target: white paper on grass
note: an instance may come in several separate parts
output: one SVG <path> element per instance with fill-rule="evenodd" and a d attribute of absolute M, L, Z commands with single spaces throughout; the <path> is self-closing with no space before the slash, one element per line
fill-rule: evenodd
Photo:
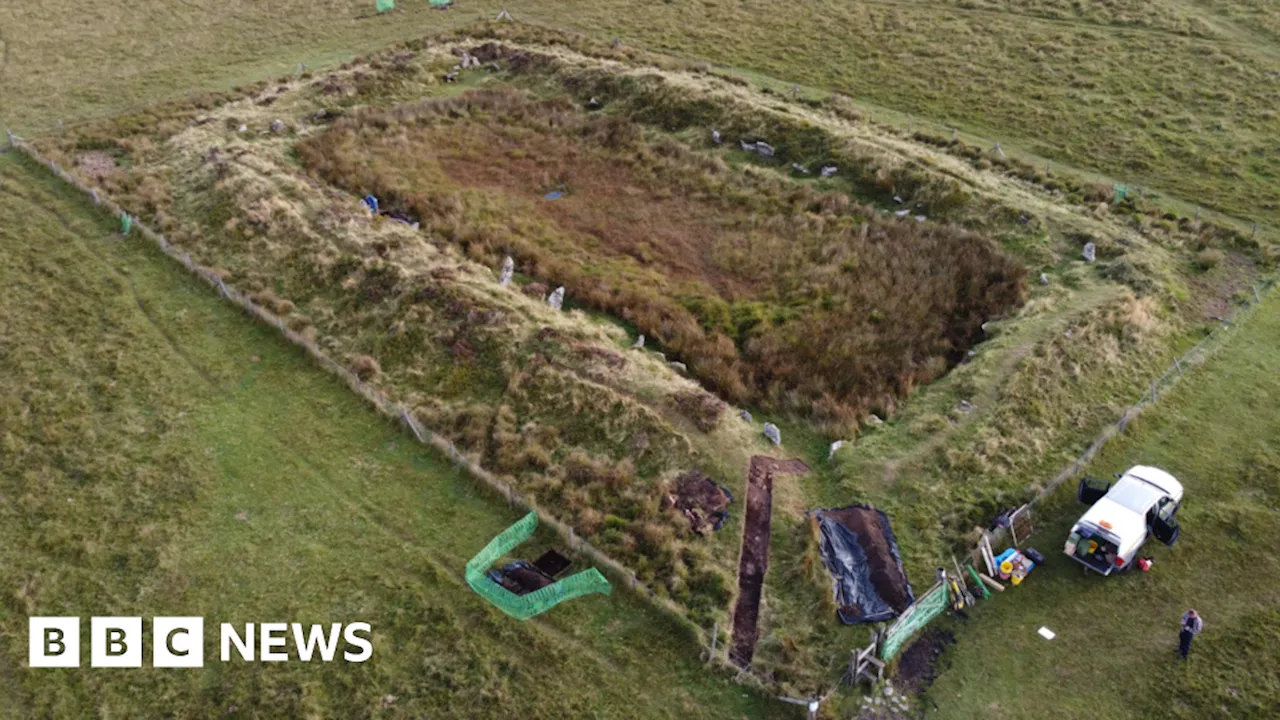
<path fill-rule="evenodd" d="M 1056 637 L 1056 633 L 1050 630 L 1046 627 L 1041 627 L 1038 631 L 1039 635 L 1047 640 L 1051 640 Z"/>

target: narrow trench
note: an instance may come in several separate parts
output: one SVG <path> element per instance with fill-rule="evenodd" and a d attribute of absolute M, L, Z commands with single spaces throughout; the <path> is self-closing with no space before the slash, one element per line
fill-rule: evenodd
<path fill-rule="evenodd" d="M 759 636 L 759 607 L 769 559 L 773 480 L 775 475 L 792 473 L 797 474 L 807 473 L 810 469 L 803 461 L 794 459 L 784 461 L 762 456 L 753 456 L 750 462 L 742 543 L 738 575 L 739 591 L 732 615 L 733 628 L 729 654 L 731 662 L 745 668 L 751 663 Z"/>

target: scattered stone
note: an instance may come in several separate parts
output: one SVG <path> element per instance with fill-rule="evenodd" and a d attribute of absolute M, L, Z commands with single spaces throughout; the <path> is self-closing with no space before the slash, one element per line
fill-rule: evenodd
<path fill-rule="evenodd" d="M 806 167 L 798 163 L 792 163 L 791 168 L 795 171 L 799 173 L 804 175 L 808 175 L 809 171 Z"/>
<path fill-rule="evenodd" d="M 443 78 L 446 83 L 452 83 L 456 82 L 458 77 L 459 73 L 455 71 L 456 72 L 451 72 L 444 75 Z"/>
<path fill-rule="evenodd" d="M 1039 281 L 1041 285 L 1048 285 L 1050 281 L 1048 275 L 1045 273 L 1041 273 L 1040 278 L 1039 276 Z"/>
<path fill-rule="evenodd" d="M 247 132 L 248 128 L 247 129 L 247 124 L 241 124 L 238 128 L 237 132 L 242 133 Z"/>
<path fill-rule="evenodd" d="M 509 285 L 512 279 L 514 271 L 514 261 L 512 257 L 507 256 L 504 261 L 499 280 L 499 286 L 505 286 Z"/>
<path fill-rule="evenodd" d="M 833 458 L 837 451 L 838 451 L 844 446 L 845 442 L 843 440 L 839 440 L 834 442 L 830 444 L 829 450 L 828 461 L 830 462 Z"/>
<path fill-rule="evenodd" d="M 902 204 L 904 201 L 900 196 L 896 195 L 892 197 L 894 201 L 899 204 Z"/>
<path fill-rule="evenodd" d="M 284 132 L 285 128 L 285 125 L 283 121 L 279 119 L 277 119 L 272 122 L 270 127 L 272 132 L 278 134 Z"/>
<path fill-rule="evenodd" d="M 594 96 L 590 98 L 586 106 L 590 109 L 598 109 L 602 107 L 602 103 Z"/>
<path fill-rule="evenodd" d="M 556 310 L 561 310 L 563 304 L 565 293 L 565 288 L 561 286 L 555 289 L 548 298 L 547 302 L 549 306 Z"/>
<path fill-rule="evenodd" d="M 958 406 L 958 410 L 963 413 L 967 414 L 977 409 L 969 400 L 961 400 Z"/>
<path fill-rule="evenodd" d="M 872 414 L 868 416 L 866 423 L 872 425 L 877 426 L 883 423 L 883 420 L 875 414 Z"/>
<path fill-rule="evenodd" d="M 1089 242 L 1083 247 L 1083 256 L 1086 262 L 1092 263 L 1096 261 L 1096 256 L 1097 248 L 1095 243 Z"/>
<path fill-rule="evenodd" d="M 383 709 L 388 709 L 394 706 L 397 700 L 397 696 L 389 694 L 382 697 L 380 702 Z"/>
<path fill-rule="evenodd" d="M 766 143 L 762 142 L 756 142 L 756 150 L 758 154 L 764 157 L 773 157 L 775 152 L 773 147 Z"/>
<path fill-rule="evenodd" d="M 640 334 L 635 342 L 631 347 L 635 349 L 640 349 L 644 348 L 645 344 L 645 335 Z"/>
<path fill-rule="evenodd" d="M 751 413 L 744 409 L 739 411 L 739 417 L 746 422 L 750 423 L 753 419 Z"/>
<path fill-rule="evenodd" d="M 918 215 L 914 217 L 917 222 L 923 222 L 927 220 L 927 217 L 923 215 Z"/>
<path fill-rule="evenodd" d="M 687 373 L 688 369 L 684 363 L 676 361 L 672 361 L 667 364 L 671 367 L 683 373 Z"/>
<path fill-rule="evenodd" d="M 906 217 L 910 213 L 910 209 L 903 209 L 905 210 L 895 211 L 894 214 L 897 218 L 902 219 Z"/>
<path fill-rule="evenodd" d="M 970 350 L 966 353 L 968 358 L 972 358 L 976 356 L 977 352 L 976 350 Z"/>
<path fill-rule="evenodd" d="M 837 166 L 825 166 L 821 168 L 820 173 L 821 178 L 827 178 L 833 176 L 838 170 Z"/>
<path fill-rule="evenodd" d="M 777 426 L 771 423 L 765 423 L 763 427 L 763 433 L 767 439 L 768 439 L 776 445 L 781 445 L 781 436 L 780 431 Z"/>
<path fill-rule="evenodd" d="M 740 146 L 743 151 L 752 152 L 756 151 L 756 142 L 749 143 L 746 141 L 740 140 Z"/>
<path fill-rule="evenodd" d="M 894 693 L 893 688 L 887 684 L 883 691 L 884 697 L 892 697 Z"/>

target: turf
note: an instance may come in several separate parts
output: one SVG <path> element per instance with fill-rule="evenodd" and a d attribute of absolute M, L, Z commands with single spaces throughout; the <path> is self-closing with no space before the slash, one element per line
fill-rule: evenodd
<path fill-rule="evenodd" d="M 1053 707 L 1056 716 L 1106 718 L 1191 718 L 1274 717 L 1280 710 L 1280 633 L 1276 631 L 1280 541 L 1275 515 L 1280 506 L 1280 420 L 1274 405 L 1280 394 L 1280 351 L 1273 342 L 1280 329 L 1274 293 L 1193 381 L 1180 385 L 1130 427 L 1125 437 L 1109 445 L 1087 472 L 1101 478 L 1139 463 L 1164 467 L 1184 483 L 1186 494 L 1180 514 L 1181 539 L 1173 549 L 1154 543 L 1143 550 L 1156 559 L 1152 571 L 1105 578 L 1090 574 L 1061 554 L 1061 542 L 1084 509 L 1073 501 L 1074 488 L 1064 488 L 1047 508 L 1031 542 L 1049 558 L 1021 587 L 999 594 L 973 611 L 973 619 L 956 627 L 957 643 L 943 659 L 946 669 L 929 694 L 940 718 L 1024 718 Z M 1192 606 L 1204 615 L 1207 625 L 1186 665 L 1176 661 L 1178 618 Z M 1054 641 L 1044 641 L 1035 632 L 1042 625 L 1058 633 Z"/>
<path fill-rule="evenodd" d="M 1280 129 L 1280 116 L 1272 108 L 1280 71 L 1275 11 L 1234 0 L 1203 5 L 1181 0 L 1137 3 L 811 2 L 782 9 L 764 0 L 731 3 L 708 0 L 663 3 L 514 0 L 506 5 L 518 19 L 580 30 L 602 38 L 620 37 L 630 44 L 741 68 L 780 91 L 794 83 L 853 96 L 885 119 L 904 124 L 912 114 L 1063 163 L 1113 176 L 1124 183 L 1161 188 L 1187 202 L 1266 222 L 1280 219 L 1275 197 L 1277 162 L 1266 141 Z M 124 8 L 54 0 L 36 5 L 11 4 L 0 12 L 4 46 L 3 91 L 21 100 L 5 109 L 4 121 L 22 129 L 51 130 L 56 120 L 114 113 L 147 101 L 291 72 L 301 60 L 314 67 L 337 62 L 380 45 L 498 14 L 499 4 L 466 5 L 443 13 L 409 1 L 389 15 L 370 17 L 373 3 L 351 0 L 165 4 L 151 0 Z"/>
<path fill-rule="evenodd" d="M 693 641 L 681 629 L 624 591 L 574 601 L 526 624 L 515 623 L 484 603 L 462 582 L 462 566 L 484 543 L 518 517 L 401 434 L 293 347 L 210 293 L 137 236 L 121 239 L 110 219 L 57 185 L 48 173 L 8 153 L 0 157 L 0 454 L 0 708 L 6 716 L 252 717 L 593 716 L 713 717 L 767 714 L 777 706 L 701 667 Z M 217 636 L 207 632 L 204 671 L 24 670 L 28 615 L 204 615 L 208 622 L 371 622 L 375 656 L 363 665 L 217 663 Z M 539 552 L 551 539 L 538 535 L 529 552 Z"/>

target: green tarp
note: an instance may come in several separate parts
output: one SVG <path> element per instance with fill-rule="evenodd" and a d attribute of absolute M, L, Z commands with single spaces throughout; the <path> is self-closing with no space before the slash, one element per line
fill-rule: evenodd
<path fill-rule="evenodd" d="M 376 0 L 376 9 L 378 13 L 383 13 L 395 9 L 395 0 Z"/>
<path fill-rule="evenodd" d="M 592 593 L 611 594 L 612 587 L 605 577 L 595 568 L 581 572 L 525 595 L 517 595 L 488 578 L 485 571 L 511 550 L 531 537 L 538 524 L 537 513 L 530 513 L 498 535 L 467 563 L 465 574 L 467 582 L 475 592 L 508 615 L 522 621 L 546 611 L 564 601 Z"/>

